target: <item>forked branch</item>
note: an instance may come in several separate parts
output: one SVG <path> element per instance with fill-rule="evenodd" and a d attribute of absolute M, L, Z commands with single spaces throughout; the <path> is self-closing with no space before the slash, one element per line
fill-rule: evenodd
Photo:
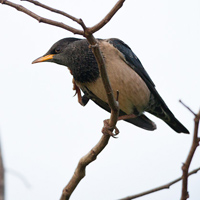
<path fill-rule="evenodd" d="M 98 23 L 92 27 L 91 27 L 87 29 L 88 33 L 92 34 L 98 31 L 99 30 L 108 23 L 118 10 L 122 7 L 125 0 L 119 0 L 107 15 Z M 60 14 L 76 22 L 81 25 L 81 20 L 73 16 L 68 14 L 68 13 L 58 10 L 46 5 L 34 0 L 20 0 L 22 1 L 26 1 L 35 4 L 35 5 L 43 8 L 56 13 L 59 14 Z"/>
<path fill-rule="evenodd" d="M 194 113 L 195 118 L 194 119 L 194 131 L 192 145 L 190 149 L 189 153 L 185 162 L 182 167 L 183 174 L 182 189 L 181 200 L 187 200 L 185 199 L 189 198 L 188 187 L 188 174 L 189 168 L 195 152 L 198 146 L 199 146 L 200 138 L 198 136 L 198 132 L 200 116 L 200 110 L 198 114 L 196 114 L 187 106 L 181 101 L 180 101 L 193 115 Z"/>

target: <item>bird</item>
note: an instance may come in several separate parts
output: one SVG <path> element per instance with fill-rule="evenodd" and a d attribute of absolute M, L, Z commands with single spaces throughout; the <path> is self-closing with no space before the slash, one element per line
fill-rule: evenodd
<path fill-rule="evenodd" d="M 119 104 L 119 119 L 122 119 L 136 126 L 146 130 L 152 131 L 157 128 L 155 123 L 145 115 L 145 111 L 161 119 L 177 133 L 184 133 L 188 134 L 189 132 L 178 120 L 170 110 L 156 89 L 154 83 L 138 58 L 133 52 L 129 46 L 121 40 L 116 38 L 111 38 L 109 39 L 96 39 L 99 48 L 105 63 L 106 69 L 112 89 L 116 97 L 118 90 L 119 94 L 118 100 Z M 89 43 L 86 39 L 82 39 L 70 37 L 59 40 L 54 44 L 53 44 L 46 54 L 34 60 L 32 63 L 48 62 L 52 62 L 57 64 L 66 66 L 70 71 L 73 77 L 73 81 L 74 89 L 78 95 L 78 100 L 80 104 L 84 106 L 91 100 L 103 109 L 109 112 L 111 111 L 108 102 L 98 65 Z M 81 93 L 82 90 L 83 96 Z"/>

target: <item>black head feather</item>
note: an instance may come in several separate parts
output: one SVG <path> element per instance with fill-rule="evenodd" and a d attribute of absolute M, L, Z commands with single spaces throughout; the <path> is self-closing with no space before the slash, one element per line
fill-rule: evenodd
<path fill-rule="evenodd" d="M 60 40 L 54 44 L 44 56 L 47 55 L 54 54 L 53 58 L 47 61 L 63 65 L 68 67 L 70 70 L 75 80 L 83 83 L 86 82 L 91 82 L 95 80 L 99 77 L 99 71 L 97 63 L 91 49 L 89 48 L 89 44 L 86 39 L 66 38 L 61 40 Z"/>

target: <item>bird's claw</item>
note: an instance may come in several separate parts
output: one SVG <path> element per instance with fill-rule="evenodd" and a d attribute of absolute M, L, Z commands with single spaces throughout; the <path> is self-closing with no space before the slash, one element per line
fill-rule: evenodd
<path fill-rule="evenodd" d="M 119 129 L 115 126 L 116 127 L 111 127 L 109 124 L 109 120 L 104 120 L 104 127 L 102 129 L 102 133 L 105 135 L 109 135 L 113 137 L 114 138 L 118 138 L 116 137 L 119 133 Z M 113 133 L 113 129 L 115 132 L 116 133 Z"/>
<path fill-rule="evenodd" d="M 75 92 L 74 96 L 77 95 L 78 97 L 78 101 L 83 107 L 84 105 L 82 101 L 82 100 L 80 88 L 76 85 L 74 78 L 72 81 L 73 85 L 73 90 L 75 90 Z"/>

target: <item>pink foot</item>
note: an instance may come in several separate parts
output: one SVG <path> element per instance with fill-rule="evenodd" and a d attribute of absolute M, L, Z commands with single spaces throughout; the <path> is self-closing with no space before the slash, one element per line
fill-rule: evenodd
<path fill-rule="evenodd" d="M 116 138 L 116 137 L 119 133 L 119 131 L 117 127 L 115 126 L 116 127 L 111 127 L 109 124 L 109 120 L 108 119 L 103 121 L 104 123 L 104 127 L 102 128 L 102 132 L 103 134 L 112 136 L 112 137 Z M 115 130 L 115 133 L 111 132 L 114 130 Z"/>

